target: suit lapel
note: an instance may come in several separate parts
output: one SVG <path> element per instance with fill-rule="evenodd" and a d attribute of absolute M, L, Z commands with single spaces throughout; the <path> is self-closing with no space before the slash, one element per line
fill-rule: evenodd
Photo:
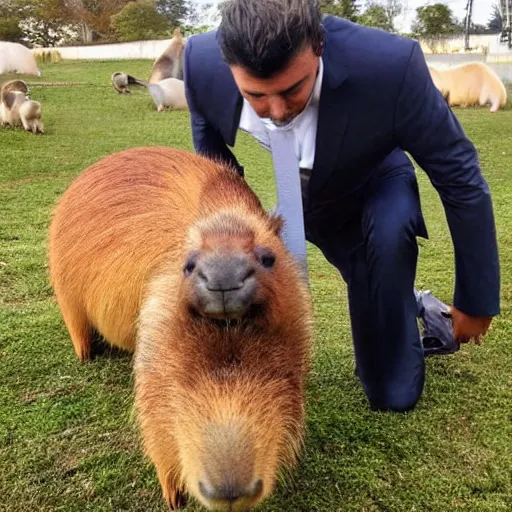
<path fill-rule="evenodd" d="M 233 78 L 230 68 L 223 61 L 217 72 L 214 83 L 210 85 L 211 89 L 217 92 L 212 106 L 213 118 L 217 120 L 218 124 L 218 128 L 226 144 L 232 147 L 234 146 L 243 104 L 243 98 Z"/>
<path fill-rule="evenodd" d="M 340 92 L 340 87 L 347 77 L 349 72 L 343 62 L 338 48 L 331 47 L 329 37 L 327 37 L 323 55 L 324 72 L 319 105 L 314 164 L 308 191 L 313 194 L 321 189 L 336 166 L 337 159 L 347 126 L 349 118 L 349 98 Z"/>

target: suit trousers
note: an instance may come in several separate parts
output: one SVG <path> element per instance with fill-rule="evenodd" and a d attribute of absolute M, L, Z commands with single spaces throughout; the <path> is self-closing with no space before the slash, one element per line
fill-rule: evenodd
<path fill-rule="evenodd" d="M 357 214 L 352 214 L 349 219 L 331 218 L 324 223 L 322 235 L 307 236 L 319 232 L 312 219 L 305 213 L 307 238 L 319 248 L 330 263 L 337 268 L 347 285 L 350 318 L 357 372 L 365 393 L 373 410 L 407 411 L 413 409 L 423 392 L 425 373 L 424 355 L 418 325 L 418 308 L 414 290 L 418 251 L 416 235 L 427 237 L 413 165 L 396 169 L 392 169 L 373 178 L 367 186 Z M 303 197 L 307 200 L 307 176 L 302 170 Z M 333 226 L 342 224 L 338 231 Z"/>

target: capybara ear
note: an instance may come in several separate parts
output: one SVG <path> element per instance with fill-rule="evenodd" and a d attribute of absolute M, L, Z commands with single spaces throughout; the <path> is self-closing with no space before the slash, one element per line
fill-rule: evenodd
<path fill-rule="evenodd" d="M 274 215 L 274 214 L 269 217 L 269 221 L 270 229 L 277 235 L 275 236 L 280 236 L 282 230 L 284 225 L 284 221 L 281 215 Z"/>

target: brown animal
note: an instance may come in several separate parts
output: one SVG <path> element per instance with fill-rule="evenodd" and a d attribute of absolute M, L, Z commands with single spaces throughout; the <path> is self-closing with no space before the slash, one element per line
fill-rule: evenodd
<path fill-rule="evenodd" d="M 15 127 L 22 125 L 26 131 L 34 133 L 44 133 L 44 127 L 41 118 L 41 105 L 39 102 L 29 99 L 28 94 L 28 86 L 23 80 L 12 80 L 3 84 L 0 90 L 0 125 L 7 125 Z"/>
<path fill-rule="evenodd" d="M 108 156 L 84 171 L 67 189 L 56 206 L 49 234 L 49 264 L 51 281 L 77 355 L 82 361 L 91 357 L 93 331 L 99 332 L 109 343 L 134 352 L 135 405 L 145 448 L 156 468 L 164 497 L 171 510 L 182 507 L 189 493 L 210 510 L 240 511 L 250 509 L 272 493 L 278 472 L 295 464 L 303 443 L 303 386 L 309 362 L 312 333 L 310 296 L 299 267 L 279 238 L 282 220 L 267 213 L 242 177 L 229 167 L 185 151 L 154 147 L 127 150 Z"/>
<path fill-rule="evenodd" d="M 157 83 L 166 78 L 175 78 L 183 80 L 183 63 L 182 65 L 183 52 L 186 42 L 186 38 L 184 38 L 179 27 L 174 32 L 171 40 L 168 46 L 160 56 L 156 60 L 153 66 L 151 74 L 149 79 L 149 83 Z"/>
<path fill-rule="evenodd" d="M 481 62 L 471 62 L 445 69 L 437 69 L 430 66 L 429 69 L 434 84 L 442 94 L 448 102 L 450 106 L 459 106 L 463 108 L 470 106 L 477 105 L 483 106 L 490 103 L 490 112 L 495 112 L 507 102 L 507 92 L 503 83 L 496 73 L 487 65 Z"/>

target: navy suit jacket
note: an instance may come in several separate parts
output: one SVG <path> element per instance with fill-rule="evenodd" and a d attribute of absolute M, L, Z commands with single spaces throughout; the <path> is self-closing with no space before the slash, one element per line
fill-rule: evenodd
<path fill-rule="evenodd" d="M 308 190 L 308 201 L 305 207 L 306 223 L 321 225 L 339 223 L 343 227 L 343 219 L 351 218 L 360 208 L 366 186 L 374 176 L 394 169 L 413 170 L 405 151 L 409 153 L 427 174 L 441 197 L 454 245 L 455 261 L 455 291 L 453 305 L 468 314 L 478 316 L 499 314 L 499 265 L 494 218 L 489 188 L 480 170 L 476 149 L 465 135 L 456 117 L 432 82 L 423 53 L 417 41 L 359 25 L 327 14 L 323 19 L 325 38 L 323 57 L 324 71 L 320 100 L 314 164 Z M 243 101 L 228 65 L 223 61 L 214 31 L 189 37 L 184 54 L 184 75 L 186 94 L 190 109 L 193 141 L 196 152 L 232 164 L 243 174 L 243 169 L 228 146 L 234 147 Z M 418 230 L 418 236 L 428 236 L 424 227 Z"/>

